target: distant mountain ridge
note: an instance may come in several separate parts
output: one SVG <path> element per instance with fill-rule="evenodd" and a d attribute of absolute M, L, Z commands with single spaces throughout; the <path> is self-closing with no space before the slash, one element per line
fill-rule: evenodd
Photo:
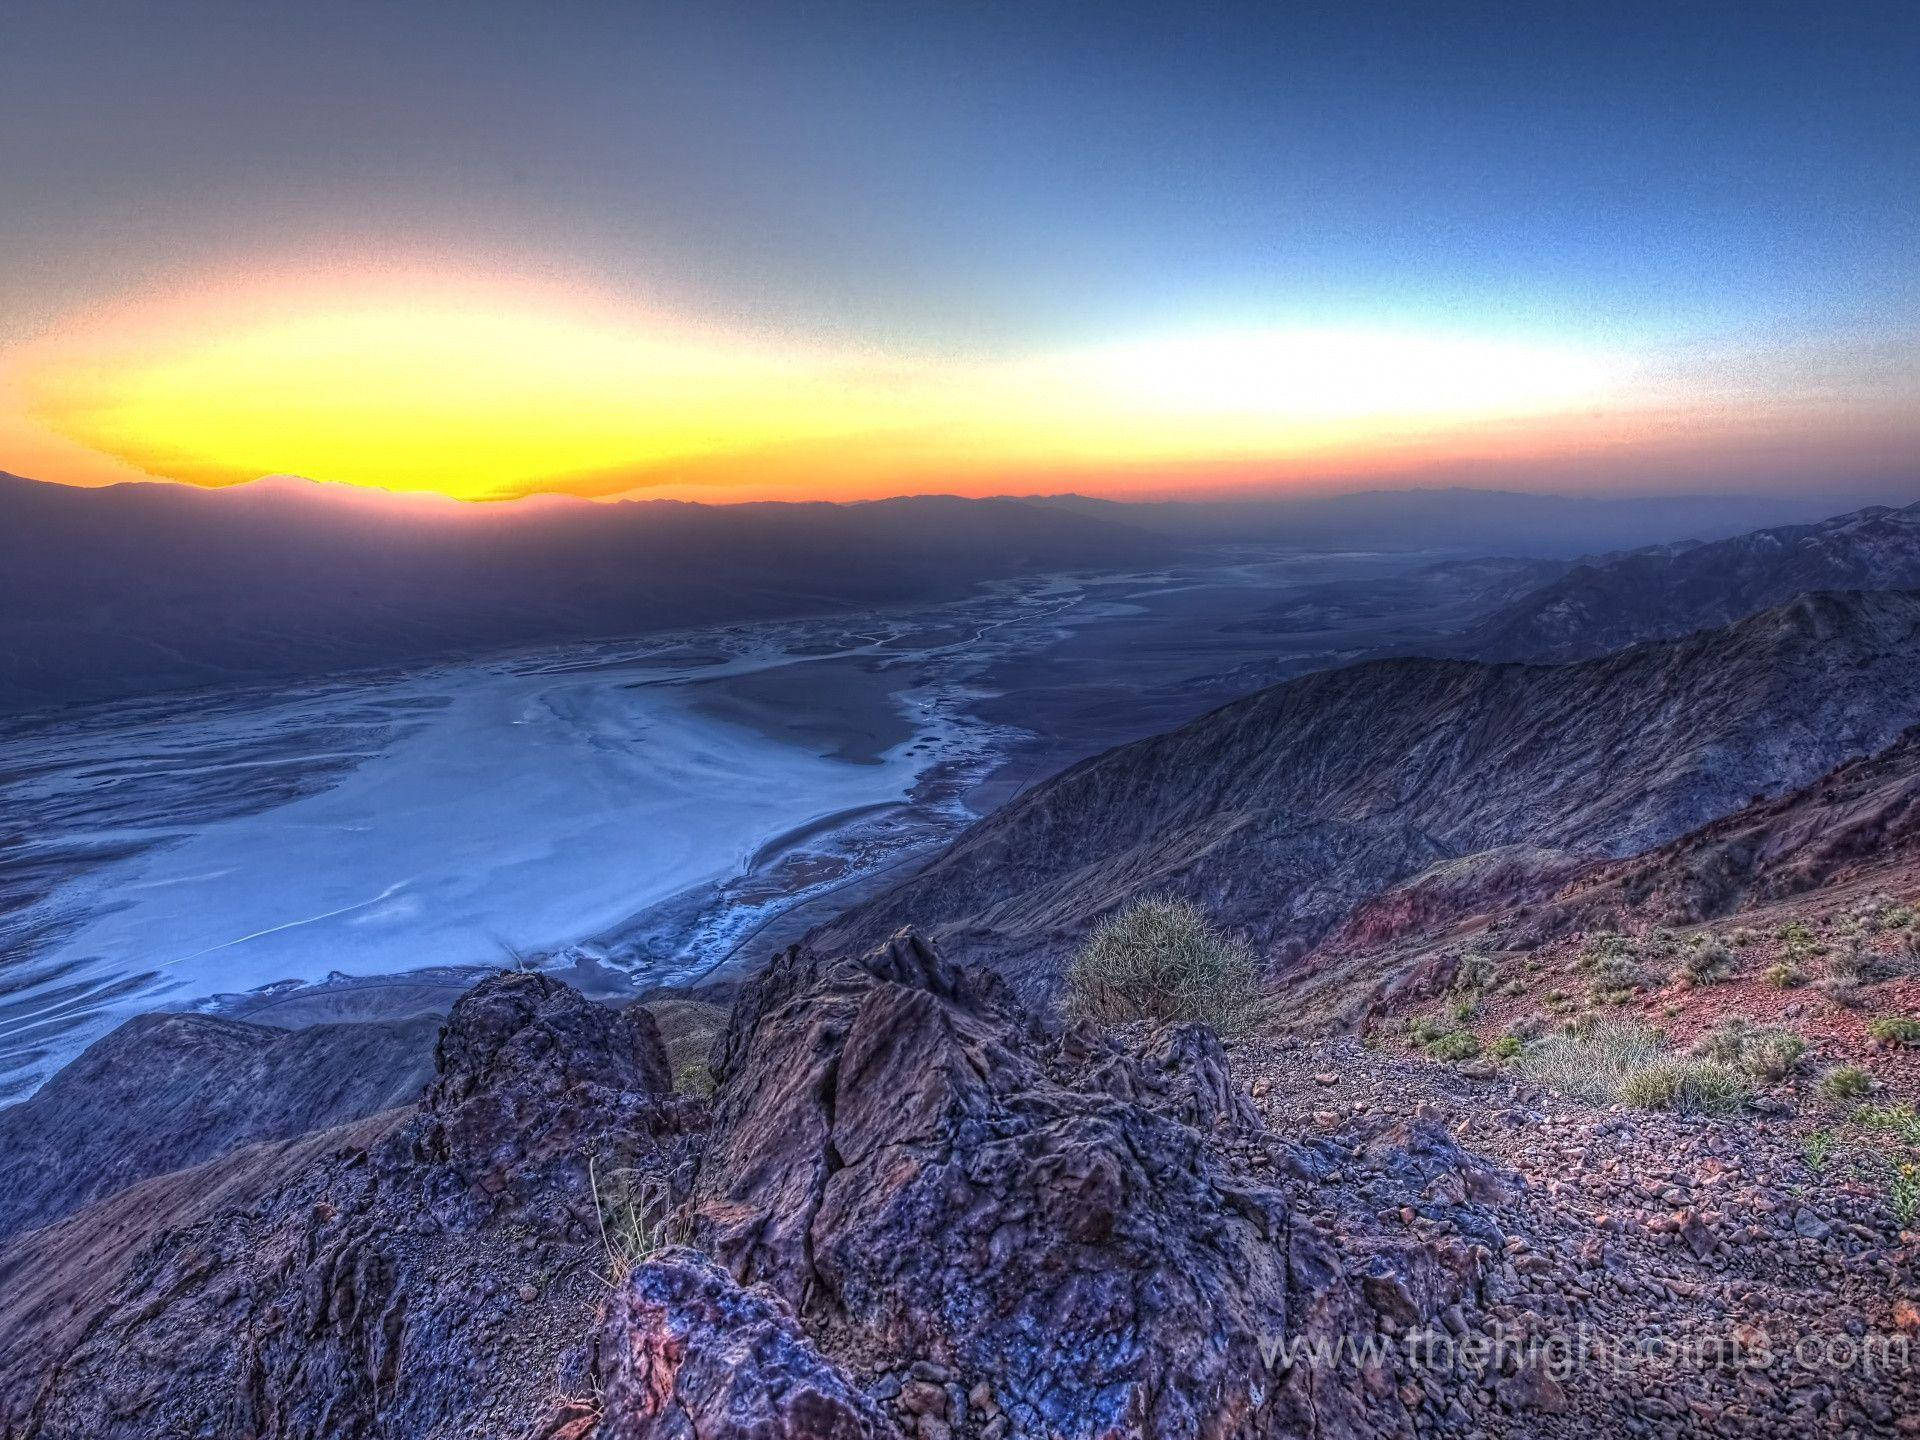
<path fill-rule="evenodd" d="M 1733 621 L 1811 590 L 1920 588 L 1920 502 L 1903 508 L 1874 506 L 1812 524 L 1774 527 L 1711 542 L 1651 546 L 1585 563 L 1506 606 L 1427 652 L 1490 660 L 1565 661 L 1592 658 L 1640 641 L 1670 638 Z"/>
<path fill-rule="evenodd" d="M 553 498 L 474 506 L 429 495 L 395 495 L 278 476 L 221 491 L 158 483 L 80 489 L 0 474 L 0 713 L 207 685 L 260 682 L 507 648 L 956 599 L 984 581 L 1049 571 L 1117 569 L 1171 563 L 1205 546 L 1255 543 L 1568 555 L 1599 542 L 1623 547 L 1685 533 L 1714 533 L 1805 512 L 1809 501 L 1746 497 L 1626 501 L 1442 491 L 1132 505 L 1073 496 L 968 499 L 931 495 L 842 504 L 821 502 L 702 505 L 669 500 L 599 503 Z"/>
<path fill-rule="evenodd" d="M 1174 731 L 1112 750 L 1065 771 L 972 827 L 923 869 L 814 934 L 825 950 L 854 945 L 908 914 L 960 954 L 1041 985 L 1096 920 L 1140 893 L 1189 895 L 1274 957 L 1298 956 L 1362 900 L 1441 861 L 1509 845 L 1594 857 L 1623 856 L 1664 842 L 1744 805 L 1753 795 L 1805 784 L 1850 758 L 1877 752 L 1920 717 L 1920 591 L 1813 593 L 1729 626 L 1561 667 L 1436 659 L 1390 659 L 1305 676 L 1246 697 Z"/>
<path fill-rule="evenodd" d="M 0 712 L 213 684 L 245 683 L 505 648 L 959 598 L 983 581 L 1051 570 L 1107 569 L 1165 562 L 1182 544 L 1089 516 L 1068 515 L 1013 500 L 929 496 L 860 504 L 693 505 L 676 502 L 532 502 L 505 507 L 464 505 L 434 497 L 373 494 L 281 478 L 219 492 L 162 483 L 88 490 L 0 476 Z"/>

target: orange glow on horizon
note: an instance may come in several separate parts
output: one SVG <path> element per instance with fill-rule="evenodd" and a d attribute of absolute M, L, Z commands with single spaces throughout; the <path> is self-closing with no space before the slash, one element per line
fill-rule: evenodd
<path fill-rule="evenodd" d="M 1846 428 L 1796 415 L 1784 430 L 1755 397 L 1695 396 L 1619 354 L 1528 339 L 1371 328 L 1251 329 L 1148 336 L 1014 357 L 927 358 L 698 325 L 578 286 L 424 267 L 406 271 L 337 267 L 258 272 L 96 309 L 0 360 L 0 465 L 85 484 L 148 476 L 219 487 L 274 474 L 478 500 L 551 492 L 590 498 L 856 499 L 927 490 L 974 494 L 1068 490 L 1132 497 L 1311 485 L 1557 462 L 1588 466 L 1651 454 L 1687 468 L 1713 445 L 1794 444 L 1811 430 L 1828 441 Z"/>

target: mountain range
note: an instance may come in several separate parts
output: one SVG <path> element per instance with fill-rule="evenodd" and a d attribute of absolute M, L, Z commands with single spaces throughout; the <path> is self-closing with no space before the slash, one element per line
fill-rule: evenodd
<path fill-rule="evenodd" d="M 1668 638 L 1724 624 L 1811 590 L 1920 588 L 1920 502 L 1903 508 L 1874 506 L 1814 523 L 1764 529 L 1715 541 L 1657 545 L 1573 566 L 1564 574 L 1491 613 L 1434 650 L 1484 660 L 1566 661 L 1591 658 L 1643 640 Z"/>
<path fill-rule="evenodd" d="M 1274 958 L 1297 957 L 1368 896 L 1429 867 L 1500 847 L 1522 846 L 1589 856 L 1620 856 L 1660 844 L 1765 794 L 1807 783 L 1845 760 L 1878 751 L 1920 718 L 1920 591 L 1816 592 L 1727 626 L 1562 667 L 1414 658 L 1371 662 L 1306 676 L 1251 695 L 1180 728 L 1097 756 L 1034 788 L 972 828 L 922 869 L 819 931 L 812 940 L 828 950 L 862 945 L 900 914 L 912 915 L 952 951 L 1044 986 L 1094 924 L 1134 896 L 1158 892 L 1190 896 Z"/>
<path fill-rule="evenodd" d="M 537 644 L 634 635 L 693 626 L 844 613 L 960 597 L 985 581 L 1043 572 L 1109 570 L 1170 563 L 1202 547 L 1251 543 L 1569 555 L 1568 544 L 1627 546 L 1805 515 L 1807 501 L 1744 498 L 1626 501 L 1439 491 L 1242 502 L 1130 505 L 1071 496 L 1033 499 L 921 496 L 857 503 L 703 505 L 668 501 L 587 502 L 553 497 L 486 506 L 275 477 L 219 491 L 159 483 L 80 489 L 0 474 L 0 712 L 200 686 L 258 682 Z"/>

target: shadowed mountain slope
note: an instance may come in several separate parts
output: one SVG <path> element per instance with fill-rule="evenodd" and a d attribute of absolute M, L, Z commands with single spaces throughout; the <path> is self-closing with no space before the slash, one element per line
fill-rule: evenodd
<path fill-rule="evenodd" d="M 1681 835 L 1766 793 L 1804 784 L 1849 758 L 1879 751 L 1920 716 L 1920 593 L 1815 593 L 1721 629 L 1567 666 L 1499 665 L 1432 659 L 1387 660 L 1307 676 L 1242 699 L 1175 731 L 1112 750 L 1068 770 L 976 825 L 914 876 L 816 932 L 825 948 L 861 944 L 903 914 L 933 929 L 952 950 L 1042 986 L 1090 925 L 1133 896 L 1159 891 L 1190 895 L 1278 959 L 1300 955 L 1359 902 L 1444 860 L 1507 845 L 1598 857 L 1629 855 Z"/>

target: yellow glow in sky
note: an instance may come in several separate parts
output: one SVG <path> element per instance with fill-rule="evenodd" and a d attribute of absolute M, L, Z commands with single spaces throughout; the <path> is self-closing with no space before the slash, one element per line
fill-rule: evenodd
<path fill-rule="evenodd" d="M 153 475 L 219 486 L 275 473 L 468 498 L 502 498 L 541 490 L 603 495 L 702 485 L 722 499 L 734 492 L 834 498 L 912 488 L 922 481 L 1357 453 L 1470 424 L 1578 411 L 1616 390 L 1626 369 L 1611 356 L 1501 339 L 1357 330 L 1258 330 L 1172 335 L 1008 359 L 929 359 L 843 350 L 697 327 L 572 290 L 485 280 L 341 278 L 233 286 L 103 311 L 32 346 L 8 368 L 33 420 L 57 436 Z"/>

